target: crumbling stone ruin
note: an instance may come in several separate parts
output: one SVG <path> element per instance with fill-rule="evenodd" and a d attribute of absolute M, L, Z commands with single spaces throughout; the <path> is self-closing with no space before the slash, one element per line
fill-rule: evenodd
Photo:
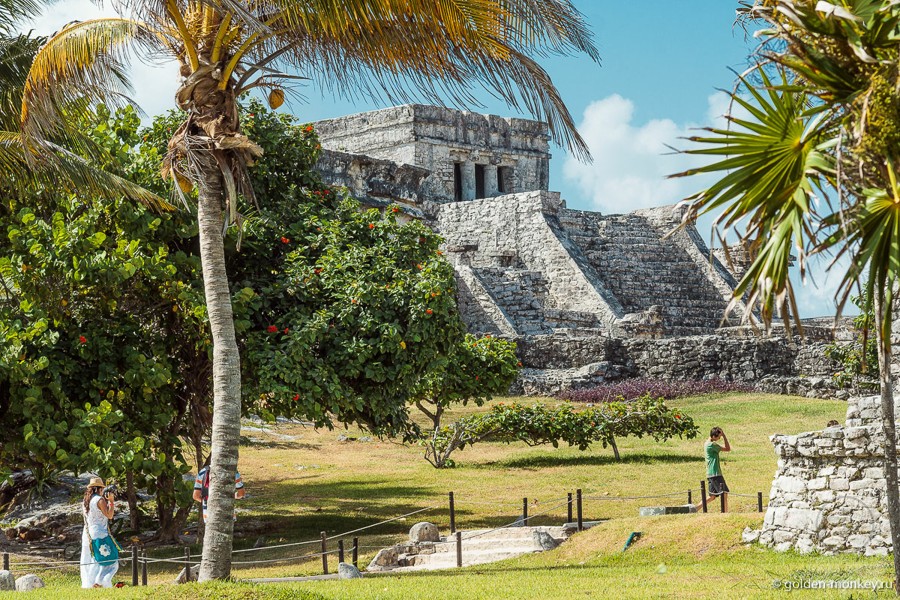
<path fill-rule="evenodd" d="M 881 422 L 880 396 L 851 399 L 848 403 L 846 424 L 797 435 L 773 435 L 772 439 L 778 459 L 778 468 L 772 487 L 762 529 L 757 531 L 745 530 L 744 541 L 757 541 L 780 550 L 794 549 L 804 553 L 815 551 L 827 554 L 850 552 L 868 555 L 886 555 L 891 549 L 890 525 L 888 519 L 884 464 L 884 434 Z"/>
<path fill-rule="evenodd" d="M 549 190 L 549 138 L 547 124 L 528 120 L 496 117 L 426 105 L 406 105 L 316 123 L 324 151 L 317 167 L 329 183 L 343 186 L 371 207 L 399 203 L 407 218 L 422 218 L 444 237 L 446 253 L 456 269 L 459 309 L 470 332 L 502 336 L 516 340 L 524 367 L 515 392 L 539 395 L 633 376 L 650 376 L 683 379 L 719 377 L 754 383 L 769 391 L 815 395 L 826 393 L 834 367 L 823 355 L 823 346 L 835 339 L 831 325 L 811 324 L 804 343 L 776 334 L 763 339 L 739 326 L 744 306 L 725 315 L 733 289 L 748 260 L 740 251 L 711 254 L 693 225 L 678 229 L 683 216 L 676 207 L 668 206 L 615 215 L 569 209 L 558 193 Z"/>

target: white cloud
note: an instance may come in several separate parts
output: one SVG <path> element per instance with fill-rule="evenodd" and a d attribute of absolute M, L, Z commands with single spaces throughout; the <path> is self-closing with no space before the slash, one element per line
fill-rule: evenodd
<path fill-rule="evenodd" d="M 151 117 L 174 107 L 174 95 L 179 82 L 178 66 L 174 61 L 156 64 L 150 64 L 140 59 L 132 58 L 130 73 L 134 91 L 132 97 L 146 114 Z M 64 25 L 73 21 L 84 21 L 97 18 L 117 16 L 115 12 L 97 6 L 89 0 L 69 0 L 49 5 L 45 12 L 31 21 L 23 23 L 19 29 L 24 32 L 32 31 L 37 35 L 49 36 L 61 29 Z"/>
<path fill-rule="evenodd" d="M 565 160 L 564 176 L 574 183 L 594 209 L 607 213 L 618 213 L 677 202 L 704 187 L 704 178 L 699 176 L 689 178 L 667 179 L 668 175 L 699 165 L 698 158 L 674 152 L 673 148 L 684 148 L 687 142 L 683 138 L 696 134 L 700 124 L 688 123 L 680 124 L 668 119 L 654 119 L 642 124 L 633 123 L 635 106 L 632 101 L 616 94 L 592 103 L 585 110 L 579 130 L 586 141 L 594 158 L 593 164 L 584 164 L 570 157 Z M 709 96 L 709 122 L 721 122 L 721 115 L 728 109 L 728 97 L 720 92 Z"/>

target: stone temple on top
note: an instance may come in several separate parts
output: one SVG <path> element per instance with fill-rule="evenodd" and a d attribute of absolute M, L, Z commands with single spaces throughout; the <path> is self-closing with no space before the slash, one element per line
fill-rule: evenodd
<path fill-rule="evenodd" d="M 711 253 L 694 226 L 679 227 L 683 214 L 673 205 L 613 215 L 569 209 L 559 193 L 550 191 L 548 125 L 542 122 L 412 104 L 321 121 L 314 124 L 324 150 L 317 166 L 328 184 L 344 186 L 368 206 L 401 205 L 408 218 L 421 218 L 444 237 L 446 252 L 456 271 L 460 312 L 470 332 L 515 338 L 524 364 L 523 391 L 550 392 L 566 387 L 637 375 L 665 374 L 677 378 L 721 376 L 743 380 L 765 377 L 794 378 L 830 368 L 806 365 L 809 343 L 798 345 L 791 340 L 756 339 L 740 327 L 742 305 L 725 315 L 736 283 L 747 263 L 734 253 Z M 812 338 L 827 342 L 834 335 L 829 328 L 812 328 Z"/>

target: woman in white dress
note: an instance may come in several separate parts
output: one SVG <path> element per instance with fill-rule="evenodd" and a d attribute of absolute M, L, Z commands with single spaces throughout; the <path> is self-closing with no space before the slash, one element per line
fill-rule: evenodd
<path fill-rule="evenodd" d="M 119 565 L 117 560 L 107 564 L 99 564 L 92 555 L 91 548 L 91 541 L 109 536 L 108 521 L 114 517 L 114 497 L 111 493 L 106 497 L 102 497 L 101 493 L 105 485 L 102 479 L 94 476 L 90 481 L 85 492 L 83 504 L 83 511 L 85 523 L 82 536 L 81 569 L 82 588 L 112 587 L 112 578 L 118 570 Z"/>

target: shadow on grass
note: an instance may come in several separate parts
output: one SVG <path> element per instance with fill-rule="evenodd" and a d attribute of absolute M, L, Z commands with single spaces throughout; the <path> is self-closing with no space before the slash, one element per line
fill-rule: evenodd
<path fill-rule="evenodd" d="M 506 460 L 472 464 L 470 468 L 481 469 L 494 469 L 498 467 L 510 468 L 531 469 L 564 466 L 592 466 L 642 464 L 669 464 L 703 462 L 704 458 L 700 456 L 671 454 L 623 454 L 620 461 L 610 454 L 601 456 L 595 455 L 558 456 L 546 454 L 511 458 Z"/>
<path fill-rule="evenodd" d="M 254 438 L 246 436 L 240 436 L 240 447 L 250 447 L 271 449 L 294 450 L 308 450 L 317 451 L 321 450 L 321 444 L 315 444 L 303 443 L 293 440 L 282 440 Z"/>

